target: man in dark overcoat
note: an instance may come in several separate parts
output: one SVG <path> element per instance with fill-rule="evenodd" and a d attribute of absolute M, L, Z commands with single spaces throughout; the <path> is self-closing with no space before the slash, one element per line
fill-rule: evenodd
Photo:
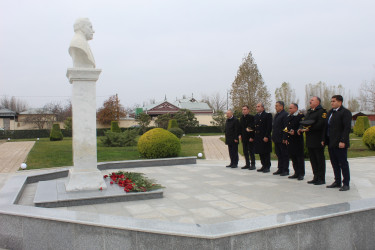
<path fill-rule="evenodd" d="M 324 147 L 321 142 L 324 140 L 324 132 L 325 122 L 327 117 L 327 113 L 325 109 L 320 105 L 321 101 L 319 97 L 315 96 L 310 99 L 310 108 L 307 113 L 305 117 L 305 121 L 309 120 L 313 121 L 312 125 L 307 126 L 303 127 L 300 126 L 298 133 L 305 132 L 306 136 L 306 145 L 308 149 L 309 153 L 310 160 L 314 176 L 312 180 L 311 180 L 306 183 L 317 185 L 321 185 L 325 184 L 325 178 L 326 166 L 324 152 Z"/>
<path fill-rule="evenodd" d="M 248 105 L 244 105 L 242 108 L 242 114 L 243 114 L 240 119 L 240 138 L 242 142 L 243 148 L 243 152 L 245 159 L 246 164 L 242 169 L 256 170 L 255 164 L 254 143 L 249 141 L 251 140 L 249 139 L 254 139 L 254 116 L 250 114 L 249 113 L 249 109 Z M 250 162 L 250 158 L 251 160 L 251 165 Z"/>
<path fill-rule="evenodd" d="M 225 126 L 225 142 L 228 146 L 228 148 L 231 164 L 225 167 L 237 168 L 239 159 L 238 153 L 239 135 L 240 131 L 240 127 L 239 120 L 233 115 L 233 111 L 229 109 L 226 113 L 227 118 Z"/>
<path fill-rule="evenodd" d="M 261 168 L 256 171 L 266 173 L 270 172 L 271 163 L 270 158 L 270 154 L 272 151 L 271 133 L 272 131 L 272 114 L 265 112 L 264 104 L 259 102 L 256 106 L 257 113 L 254 118 L 254 129 L 255 135 L 254 140 L 254 153 L 259 154 L 262 166 Z"/>
<path fill-rule="evenodd" d="M 352 116 L 351 112 L 343 106 L 343 97 L 340 95 L 334 95 L 331 99 L 331 105 L 332 109 L 328 112 L 325 130 L 325 140 L 323 143 L 328 146 L 328 150 L 330 157 L 331 164 L 334 172 L 335 180 L 332 184 L 327 186 L 327 188 L 340 188 L 339 191 L 347 191 L 351 188 L 349 187 L 350 177 L 349 164 L 347 160 L 347 151 L 350 145 L 349 136 L 351 128 L 351 124 Z M 341 186 L 341 173 L 343 177 L 343 186 Z"/>
<path fill-rule="evenodd" d="M 287 123 L 284 132 L 283 139 L 287 147 L 289 157 L 292 161 L 294 172 L 295 173 L 287 178 L 294 179 L 303 180 L 305 173 L 304 148 L 304 141 L 303 134 L 298 134 L 297 132 L 300 126 L 300 122 L 304 117 L 303 113 L 298 112 L 298 104 L 292 103 L 289 107 L 289 114 L 287 118 Z"/>
<path fill-rule="evenodd" d="M 275 152 L 277 156 L 278 160 L 278 170 L 272 174 L 275 175 L 285 176 L 289 175 L 289 160 L 287 147 L 285 143 L 283 142 L 283 138 L 284 130 L 286 126 L 286 121 L 288 114 L 284 109 L 284 101 L 277 101 L 275 105 L 276 114 L 273 119 L 272 136 L 272 140 L 275 145 Z"/>

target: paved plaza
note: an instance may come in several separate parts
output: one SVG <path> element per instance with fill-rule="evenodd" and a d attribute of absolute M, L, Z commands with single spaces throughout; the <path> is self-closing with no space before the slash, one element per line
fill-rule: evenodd
<path fill-rule="evenodd" d="M 149 177 L 154 179 L 165 187 L 163 199 L 157 199 L 72 207 L 54 208 L 55 209 L 71 210 L 138 218 L 194 224 L 209 224 L 286 212 L 375 197 L 375 157 L 349 159 L 351 171 L 351 190 L 347 192 L 340 192 L 336 189 L 326 189 L 326 185 L 316 186 L 307 184 L 306 181 L 312 178 L 310 163 L 306 161 L 306 178 L 302 181 L 272 175 L 272 170 L 276 170 L 277 161 L 272 161 L 271 173 L 266 174 L 247 170 L 225 168 L 228 159 L 214 160 L 198 160 L 197 165 L 185 165 L 129 169 L 127 170 L 145 173 Z M 32 206 L 37 184 L 27 184 L 19 204 Z M 213 152 L 223 151 L 227 147 L 216 137 L 203 138 L 204 142 L 211 141 L 211 145 L 218 147 Z M 21 171 L 17 173 L 0 173 L 0 188 L 10 176 L 25 172 Z M 333 180 L 333 172 L 328 159 L 326 180 L 329 185 Z M 207 143 L 204 143 L 206 157 L 211 158 L 212 154 L 206 152 Z M 42 170 L 27 170 L 32 173 L 36 173 Z M 8 142 L 0 145 L 17 145 Z M 241 167 L 244 163 L 242 158 L 239 163 Z M 113 171 L 105 170 L 103 175 Z M 20 155 L 26 150 L 18 150 Z M 22 147 L 27 147 L 23 144 L 18 144 Z M 260 167 L 259 162 L 256 167 Z M 12 168 L 16 169 L 16 164 Z"/>

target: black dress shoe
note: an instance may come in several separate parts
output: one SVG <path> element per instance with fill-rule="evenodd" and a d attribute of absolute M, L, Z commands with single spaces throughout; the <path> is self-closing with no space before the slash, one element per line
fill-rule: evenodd
<path fill-rule="evenodd" d="M 249 170 L 255 170 L 257 168 L 254 166 L 250 166 Z"/>
<path fill-rule="evenodd" d="M 231 168 L 237 168 L 239 166 L 237 165 L 232 165 Z"/>
<path fill-rule="evenodd" d="M 341 184 L 336 182 L 334 182 L 330 185 L 326 186 L 326 188 L 340 188 L 341 186 Z"/>
<path fill-rule="evenodd" d="M 270 170 L 269 168 L 265 168 L 263 171 L 263 173 L 267 173 L 271 171 Z"/>
<path fill-rule="evenodd" d="M 233 166 L 232 165 L 228 165 L 225 167 L 229 168 Z"/>
<path fill-rule="evenodd" d="M 246 165 L 246 166 L 241 167 L 241 169 L 249 169 L 250 167 Z"/>
<path fill-rule="evenodd" d="M 264 172 L 262 171 L 266 168 L 262 167 L 256 171 L 259 172 Z"/>
<path fill-rule="evenodd" d="M 321 185 L 326 184 L 326 182 L 322 180 L 319 180 L 315 182 L 314 185 Z"/>
<path fill-rule="evenodd" d="M 283 172 L 279 175 L 282 176 L 288 176 L 289 174 L 289 172 Z"/>
<path fill-rule="evenodd" d="M 304 177 L 303 176 L 299 176 L 298 179 L 300 181 L 304 179 Z"/>
<path fill-rule="evenodd" d="M 295 174 L 287 177 L 290 179 L 295 179 L 299 177 Z"/>
<path fill-rule="evenodd" d="M 314 184 L 318 181 L 316 179 L 314 179 L 306 182 L 309 184 Z"/>
<path fill-rule="evenodd" d="M 278 175 L 282 173 L 279 169 L 277 171 L 272 174 L 274 175 Z"/>
<path fill-rule="evenodd" d="M 344 185 L 338 190 L 341 191 L 346 191 L 350 190 L 350 186 Z"/>

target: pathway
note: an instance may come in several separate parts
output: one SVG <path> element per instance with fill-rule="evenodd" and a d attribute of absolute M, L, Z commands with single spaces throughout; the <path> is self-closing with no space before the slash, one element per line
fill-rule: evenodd
<path fill-rule="evenodd" d="M 201 136 L 203 143 L 204 152 L 206 160 L 217 160 L 228 161 L 228 164 L 230 160 L 229 158 L 229 154 L 227 145 L 222 141 L 220 139 L 221 136 Z M 240 161 L 244 162 L 245 161 L 243 156 L 239 154 L 239 157 Z"/>
<path fill-rule="evenodd" d="M 32 148 L 35 142 L 36 141 L 24 141 L 20 142 L 8 142 L 0 144 L 0 173 L 12 173 L 16 172 L 19 168 L 21 163 L 25 162 L 26 159 L 29 152 Z"/>

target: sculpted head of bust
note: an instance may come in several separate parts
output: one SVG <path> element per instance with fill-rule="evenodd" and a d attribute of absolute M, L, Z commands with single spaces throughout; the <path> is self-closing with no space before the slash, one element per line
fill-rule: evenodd
<path fill-rule="evenodd" d="M 92 27 L 92 25 L 88 18 L 78 18 L 74 24 L 74 32 L 82 32 L 87 40 L 91 40 L 93 39 L 93 35 L 95 32 Z"/>
<path fill-rule="evenodd" d="M 93 31 L 92 25 L 88 18 L 78 18 L 74 24 L 74 31 L 75 33 L 69 47 L 69 53 L 73 60 L 73 68 L 95 68 L 95 61 L 88 43 L 87 41 L 93 39 L 94 29 Z"/>

